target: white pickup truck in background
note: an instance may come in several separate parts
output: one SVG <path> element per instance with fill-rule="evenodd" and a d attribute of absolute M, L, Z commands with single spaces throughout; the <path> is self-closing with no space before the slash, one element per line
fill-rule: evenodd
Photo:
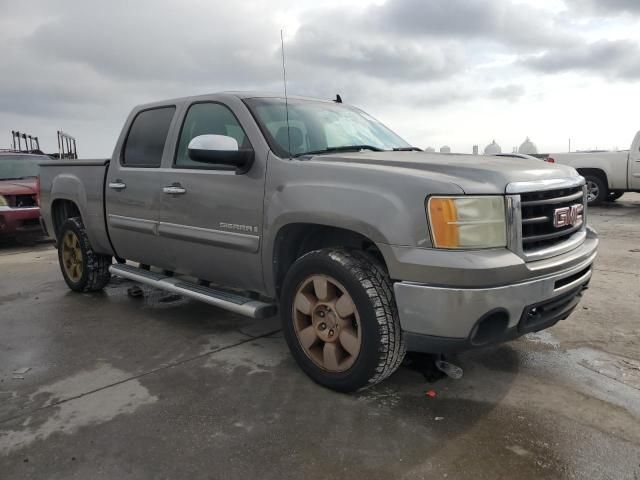
<path fill-rule="evenodd" d="M 587 180 L 588 193 L 587 197 L 590 205 L 598 205 L 605 201 L 614 201 L 622 196 L 626 192 L 640 192 L 640 130 L 636 135 L 629 151 L 563 153 L 549 154 L 547 161 L 551 163 L 556 163 L 568 165 L 576 169 Z"/>

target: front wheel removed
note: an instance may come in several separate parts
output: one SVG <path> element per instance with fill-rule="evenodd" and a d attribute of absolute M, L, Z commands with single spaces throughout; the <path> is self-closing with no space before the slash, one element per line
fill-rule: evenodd
<path fill-rule="evenodd" d="M 386 272 L 378 262 L 361 252 L 338 249 L 325 249 L 311 252 L 298 259 L 287 273 L 282 290 L 281 307 L 284 334 L 292 354 L 303 371 L 319 384 L 335 390 L 345 392 L 357 390 L 380 382 L 393 373 L 399 366 L 405 354 L 405 348 L 390 280 Z"/>

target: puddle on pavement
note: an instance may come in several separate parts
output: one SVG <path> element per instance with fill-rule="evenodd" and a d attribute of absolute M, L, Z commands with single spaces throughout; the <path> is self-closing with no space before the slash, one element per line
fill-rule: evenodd
<path fill-rule="evenodd" d="M 36 405 L 39 407 L 47 406 L 62 400 L 68 399 L 126 379 L 131 376 L 127 373 L 109 365 L 103 364 L 92 370 L 83 371 L 48 385 L 42 386 L 35 392 L 29 396 L 31 402 L 38 402 L 38 400 L 45 399 L 44 403 Z"/>
<path fill-rule="evenodd" d="M 278 337 L 265 337 L 258 340 L 249 342 L 212 354 L 204 366 L 211 368 L 220 368 L 226 373 L 231 374 L 237 369 L 245 371 L 246 375 L 250 375 L 268 372 L 279 365 L 284 361 L 289 358 L 289 351 L 283 339 Z"/>
<path fill-rule="evenodd" d="M 41 388 L 30 397 L 36 402 L 45 400 L 42 404 L 29 407 L 33 408 L 53 405 L 28 416 L 21 422 L 22 428 L 18 430 L 10 430 L 0 429 L 0 453 L 5 455 L 14 450 L 25 447 L 38 440 L 43 440 L 56 433 L 72 434 L 82 427 L 104 423 L 119 415 L 132 413 L 144 405 L 154 403 L 157 399 L 137 380 L 133 379 L 98 391 L 94 390 L 129 377 L 127 373 L 106 365 L 102 365 L 94 370 L 81 372 Z M 61 400 L 65 402 L 58 405 L 53 404 Z"/>
<path fill-rule="evenodd" d="M 560 348 L 560 341 L 548 330 L 543 330 L 538 332 L 530 333 L 524 336 L 525 339 L 531 342 L 535 343 L 540 344 L 554 348 Z"/>
<path fill-rule="evenodd" d="M 578 363 L 582 366 L 594 372 L 612 379 L 631 387 L 640 390 L 640 362 L 635 360 L 587 348 L 583 348 L 574 351 L 573 353 L 583 357 Z"/>

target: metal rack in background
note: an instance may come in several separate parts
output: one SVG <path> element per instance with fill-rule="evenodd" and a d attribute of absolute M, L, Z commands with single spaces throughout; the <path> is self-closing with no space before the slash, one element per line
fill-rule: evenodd
<path fill-rule="evenodd" d="M 78 159 L 76 143 L 76 139 L 72 136 L 64 132 L 59 130 L 57 131 L 58 145 L 58 158 L 74 159 Z"/>
<path fill-rule="evenodd" d="M 14 151 L 27 153 L 36 151 L 40 151 L 39 138 L 23 132 L 17 131 L 12 131 L 12 148 Z M 22 141 L 24 139 L 24 146 L 23 148 Z"/>

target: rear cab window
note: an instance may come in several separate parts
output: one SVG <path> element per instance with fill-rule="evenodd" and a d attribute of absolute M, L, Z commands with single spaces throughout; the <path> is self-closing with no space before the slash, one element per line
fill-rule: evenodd
<path fill-rule="evenodd" d="M 167 106 L 142 111 L 138 113 L 132 123 L 126 140 L 121 159 L 121 164 L 126 167 L 142 167 L 147 168 L 160 167 L 164 149 L 171 122 L 176 110 L 175 106 Z"/>

